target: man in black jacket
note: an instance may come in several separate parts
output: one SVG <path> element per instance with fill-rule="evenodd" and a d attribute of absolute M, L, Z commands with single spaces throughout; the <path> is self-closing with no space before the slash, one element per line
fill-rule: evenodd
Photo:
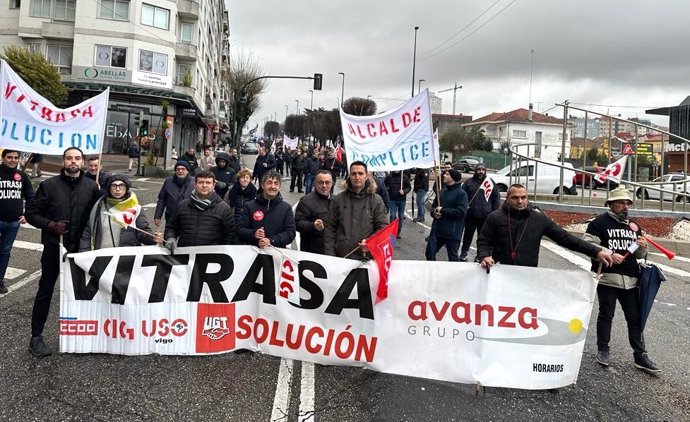
<path fill-rule="evenodd" d="M 283 248 L 292 243 L 296 234 L 295 221 L 291 206 L 282 200 L 280 193 L 281 179 L 279 174 L 275 171 L 268 171 L 261 180 L 261 186 L 256 199 L 245 204 L 243 212 L 239 215 L 238 226 L 238 237 L 246 244 L 253 245 L 263 248 L 271 246 Z"/>
<path fill-rule="evenodd" d="M 259 151 L 252 174 L 254 179 L 258 180 L 260 183 L 263 179 L 263 176 L 268 172 L 275 169 L 276 163 L 274 156 L 271 154 L 267 153 L 266 148 L 262 146 L 263 147 L 259 147 Z"/>
<path fill-rule="evenodd" d="M 190 176 L 190 167 L 188 162 L 180 160 L 174 166 L 175 174 L 165 179 L 160 191 L 158 195 L 156 208 L 154 212 L 154 224 L 158 227 L 161 223 L 161 219 L 165 213 L 166 222 L 171 219 L 177 206 L 181 201 L 190 197 L 194 187 L 193 177 Z"/>
<path fill-rule="evenodd" d="M 515 184 L 508 189 L 506 200 L 503 206 L 488 216 L 477 240 L 477 256 L 482 267 L 489 268 L 497 262 L 506 265 L 516 265 L 537 267 L 541 237 L 546 236 L 562 247 L 581 253 L 596 259 L 609 267 L 612 262 L 611 251 L 599 247 L 585 241 L 569 233 L 557 225 L 537 208 L 533 208 L 528 202 L 527 191 L 523 185 Z"/>
<path fill-rule="evenodd" d="M 225 198 L 225 196 L 229 190 L 236 182 L 236 172 L 230 165 L 230 156 L 224 152 L 219 152 L 215 158 L 216 166 L 210 168 L 210 171 L 214 174 L 216 182 L 215 190 L 221 198 Z"/>
<path fill-rule="evenodd" d="M 51 177 L 40 184 L 33 201 L 27 204 L 25 216 L 28 222 L 33 226 L 42 230 L 41 238 L 44 248 L 41 259 L 41 276 L 33 307 L 32 315 L 31 340 L 29 349 L 34 356 L 39 357 L 49 356 L 53 351 L 45 344 L 42 334 L 48 315 L 54 288 L 60 269 L 60 242 L 70 252 L 77 252 L 82 233 L 87 223 L 90 211 L 101 194 L 95 182 L 84 177 L 84 173 L 81 169 L 83 165 L 83 153 L 79 148 L 71 147 L 63 151 L 63 168 L 58 176 Z"/>
<path fill-rule="evenodd" d="M 305 190 L 307 194 L 311 193 L 314 187 L 314 181 L 320 165 L 318 158 L 318 154 L 316 151 L 312 151 L 306 159 L 305 162 L 304 172 Z"/>
<path fill-rule="evenodd" d="M 466 193 L 469 200 L 468 211 L 465 217 L 464 231 L 461 252 L 459 260 L 463 262 L 467 261 L 467 257 L 475 231 L 480 232 L 486 219 L 490 213 L 498 209 L 500 205 L 500 195 L 493 181 L 486 176 L 486 167 L 482 162 L 476 165 L 474 175 L 463 183 L 462 188 Z M 486 194 L 489 191 L 488 199 Z"/>
<path fill-rule="evenodd" d="M 290 193 L 294 192 L 295 187 L 297 187 L 299 193 L 303 193 L 302 186 L 302 179 L 304 168 L 304 157 L 300 148 L 297 148 L 293 156 L 291 166 L 291 176 Z"/>
<path fill-rule="evenodd" d="M 296 208 L 295 215 L 295 221 L 297 228 L 301 235 L 300 250 L 303 251 L 324 254 L 324 247 L 325 225 L 324 221 L 328 215 L 328 211 L 331 198 L 330 188 L 333 182 L 331 173 L 326 170 L 318 170 L 315 180 L 316 182 L 316 188 L 314 192 L 307 194 L 301 198 Z"/>
<path fill-rule="evenodd" d="M 24 204 L 32 200 L 34 196 L 34 191 L 30 180 L 27 174 L 17 168 L 20 156 L 18 150 L 4 149 L 2 153 L 2 163 L 0 167 L 0 294 L 9 293 L 4 283 L 4 278 L 9 262 L 13 244 L 21 224 L 26 224 L 24 213 Z"/>
<path fill-rule="evenodd" d="M 232 210 L 214 190 L 216 182 L 213 172 L 202 170 L 195 176 L 194 189 L 190 198 L 184 200 L 179 203 L 173 216 L 166 224 L 164 237 L 166 246 L 173 251 L 174 247 L 215 245 L 232 245 L 237 243 L 234 224 L 234 218 Z"/>
<path fill-rule="evenodd" d="M 453 168 L 443 173 L 443 182 L 446 186 L 440 193 L 440 201 L 437 202 L 432 214 L 434 219 L 426 248 L 425 254 L 427 261 L 435 261 L 436 254 L 445 245 L 449 261 L 453 262 L 458 260 L 458 251 L 460 244 L 460 239 L 464 225 L 464 219 L 467 209 L 467 197 L 460 185 L 461 177 L 461 173 Z"/>

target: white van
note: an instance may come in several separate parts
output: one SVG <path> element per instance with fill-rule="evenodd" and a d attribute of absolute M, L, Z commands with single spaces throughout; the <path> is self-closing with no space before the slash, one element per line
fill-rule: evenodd
<path fill-rule="evenodd" d="M 536 181 L 536 193 L 541 194 L 558 194 L 561 187 L 565 195 L 577 195 L 576 187 L 572 182 L 575 173 L 572 169 L 573 167 L 571 163 L 564 163 L 565 169 L 564 168 L 563 186 L 560 185 L 560 163 L 553 163 L 554 165 L 532 161 L 526 162 L 514 162 L 512 173 L 510 165 L 494 173 L 489 175 L 495 182 L 499 192 L 507 192 L 508 187 L 512 184 L 518 183 L 526 186 L 528 193 L 533 193 L 535 190 L 535 179 Z"/>

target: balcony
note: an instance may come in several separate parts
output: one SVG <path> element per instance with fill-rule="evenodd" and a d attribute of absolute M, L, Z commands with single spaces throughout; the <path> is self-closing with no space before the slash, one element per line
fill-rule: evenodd
<path fill-rule="evenodd" d="M 198 58 L 198 48 L 196 45 L 188 43 L 182 43 L 178 42 L 175 46 L 175 55 L 178 60 L 190 61 L 196 61 Z"/>
<path fill-rule="evenodd" d="M 57 39 L 74 40 L 74 23 L 56 22 L 43 22 L 41 28 L 41 36 L 47 39 Z"/>
<path fill-rule="evenodd" d="M 189 19 L 199 19 L 199 2 L 194 0 L 180 0 L 177 2 L 178 6 L 178 16 L 182 18 Z"/>

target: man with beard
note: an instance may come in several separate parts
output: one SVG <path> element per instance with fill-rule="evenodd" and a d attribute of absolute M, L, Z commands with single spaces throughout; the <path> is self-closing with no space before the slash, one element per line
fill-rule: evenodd
<path fill-rule="evenodd" d="M 490 214 L 487 218 L 478 237 L 477 244 L 477 256 L 481 266 L 485 268 L 489 268 L 499 262 L 504 265 L 516 265 L 538 267 L 539 249 L 542 236 L 546 236 L 559 245 L 570 250 L 581 253 L 596 259 L 607 267 L 612 264 L 611 251 L 587 242 L 569 233 L 555 223 L 537 208 L 532 207 L 529 203 L 526 188 L 520 184 L 512 184 L 508 190 L 506 200 L 502 207 Z"/>
<path fill-rule="evenodd" d="M 639 282 L 640 272 L 637 260 L 647 256 L 647 241 L 642 235 L 640 227 L 629 219 L 628 212 L 633 203 L 626 188 L 622 185 L 611 191 L 606 203 L 609 207 L 608 211 L 600 215 L 590 222 L 583 237 L 586 241 L 612 250 L 613 265 L 601 269 L 599 262 L 592 260 L 592 271 L 601 273 L 597 289 L 597 295 L 599 303 L 599 311 L 597 319 L 597 362 L 603 366 L 609 366 L 609 345 L 616 302 L 620 302 L 627 324 L 629 343 L 633 350 L 634 367 L 652 373 L 662 372 L 648 357 L 641 327 L 640 314 Z"/>
<path fill-rule="evenodd" d="M 469 198 L 468 210 L 465 217 L 464 231 L 461 252 L 459 261 L 466 262 L 469 250 L 475 231 L 479 234 L 486 219 L 490 213 L 498 209 L 500 205 L 500 195 L 494 183 L 491 179 L 486 177 L 486 167 L 483 163 L 479 163 L 475 168 L 474 175 L 463 183 L 462 188 Z M 488 198 L 486 192 L 489 192 Z"/>
<path fill-rule="evenodd" d="M 189 147 L 185 153 L 180 157 L 178 161 L 186 161 L 189 165 L 189 172 L 193 175 L 195 174 L 197 169 L 199 166 L 194 147 Z M 200 144 L 198 142 L 197 146 L 198 148 Z"/>
<path fill-rule="evenodd" d="M 159 227 L 164 211 L 167 222 L 171 219 L 177 205 L 181 201 L 190 197 L 194 187 L 194 183 L 193 178 L 189 176 L 190 169 L 188 161 L 180 161 L 176 163 L 174 167 L 175 174 L 165 179 L 162 187 L 159 193 L 156 208 L 154 214 L 154 224 Z"/>
<path fill-rule="evenodd" d="M 26 224 L 24 213 L 24 204 L 30 202 L 34 196 L 34 191 L 30 180 L 27 174 L 17 169 L 20 155 L 18 150 L 4 149 L 2 153 L 2 163 L 0 167 L 0 294 L 9 293 L 4 283 L 4 278 L 9 262 L 13 244 L 21 224 Z"/>
<path fill-rule="evenodd" d="M 295 220 L 297 228 L 301 235 L 300 251 L 324 254 L 324 233 L 325 225 L 324 221 L 327 217 L 331 196 L 330 189 L 333 182 L 331 173 L 326 170 L 318 170 L 315 178 L 316 184 L 315 191 L 307 194 L 301 198 L 296 208 L 295 215 Z"/>
<path fill-rule="evenodd" d="M 214 245 L 232 245 L 237 243 L 235 232 L 233 213 L 230 207 L 215 191 L 215 177 L 213 173 L 203 169 L 195 176 L 194 189 L 189 198 L 182 201 L 178 204 L 175 212 L 171 219 L 166 222 L 165 233 L 165 245 L 173 251 L 175 247 Z"/>
<path fill-rule="evenodd" d="M 361 161 L 355 161 L 350 166 L 348 179 L 346 179 L 346 189 L 335 197 L 330 204 L 328 216 L 325 222 L 325 243 L 324 250 L 326 255 L 348 258 L 358 260 L 364 259 L 368 250 L 365 240 L 389 223 L 383 200 L 376 192 L 377 185 L 373 177 L 369 177 L 366 164 Z"/>
<path fill-rule="evenodd" d="M 41 274 L 32 312 L 30 351 L 35 357 L 44 357 L 52 354 L 51 348 L 45 344 L 42 334 L 49 312 L 54 287 L 60 272 L 60 243 L 69 252 L 77 252 L 83 231 L 86 225 L 91 209 L 101 195 L 95 182 L 84 177 L 84 173 L 81 169 L 83 165 L 83 153 L 79 148 L 69 147 L 63 153 L 63 168 L 59 175 L 49 178 L 40 184 L 35 196 L 26 206 L 26 220 L 33 226 L 41 229 L 41 240 L 44 246 L 41 258 Z"/>
<path fill-rule="evenodd" d="M 236 181 L 236 171 L 229 165 L 230 161 L 230 156 L 224 152 L 219 152 L 215 159 L 216 166 L 210 168 L 209 170 L 214 174 L 216 182 L 215 190 L 221 198 L 225 198 L 226 194 Z"/>
<path fill-rule="evenodd" d="M 257 246 L 261 248 L 266 248 L 271 246 L 285 248 L 295 239 L 296 231 L 294 216 L 290 204 L 284 202 L 280 194 L 281 178 L 277 171 L 267 171 L 261 180 L 261 186 L 256 199 L 245 204 L 243 212 L 239 215 L 238 232 L 238 237 L 246 244 Z"/>

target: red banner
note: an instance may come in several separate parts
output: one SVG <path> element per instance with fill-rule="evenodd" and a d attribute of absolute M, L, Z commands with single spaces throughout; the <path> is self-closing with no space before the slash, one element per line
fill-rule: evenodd
<path fill-rule="evenodd" d="M 370 252 L 376 263 L 378 268 L 380 278 L 376 296 L 376 304 L 388 297 L 388 275 L 393 258 L 395 242 L 398 229 L 398 219 L 396 219 L 367 239 L 366 242 Z"/>

